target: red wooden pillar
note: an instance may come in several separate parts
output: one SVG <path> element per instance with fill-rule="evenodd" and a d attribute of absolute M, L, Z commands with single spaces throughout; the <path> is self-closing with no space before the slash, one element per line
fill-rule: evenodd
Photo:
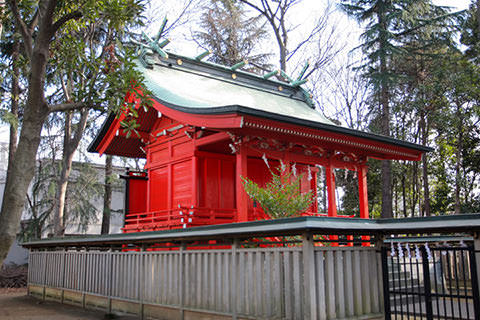
<path fill-rule="evenodd" d="M 237 215 L 236 222 L 243 222 L 248 221 L 248 196 L 244 189 L 241 181 L 241 177 L 247 177 L 247 151 L 245 147 L 240 144 L 237 151 L 236 156 L 236 201 Z"/>
<path fill-rule="evenodd" d="M 368 219 L 369 217 L 368 199 L 367 178 L 367 172 L 368 168 L 365 166 L 361 166 L 357 171 L 358 180 L 359 188 L 359 198 L 360 214 L 360 218 Z"/>
<path fill-rule="evenodd" d="M 359 190 L 359 200 L 360 214 L 360 218 L 367 219 L 369 218 L 368 197 L 367 180 L 367 172 L 368 168 L 363 164 L 357 171 Z M 362 240 L 370 240 L 370 236 L 362 236 Z M 369 244 L 362 242 L 362 246 L 369 246 Z"/>
<path fill-rule="evenodd" d="M 329 164 L 325 167 L 326 171 L 326 181 L 327 187 L 328 209 L 328 216 L 331 217 L 336 217 L 337 215 L 336 199 L 335 180 L 334 170 L 333 165 Z"/>
<path fill-rule="evenodd" d="M 199 206 L 199 191 L 198 193 L 199 187 L 198 189 L 199 181 L 198 158 L 195 154 L 192 158 L 192 201 L 191 205 L 195 208 Z"/>
<path fill-rule="evenodd" d="M 325 168 L 326 176 L 327 191 L 328 205 L 328 214 L 327 212 L 328 217 L 337 217 L 336 196 L 335 179 L 334 170 L 333 166 L 329 163 Z M 331 235 L 329 240 L 338 240 L 338 236 L 336 235 Z M 338 246 L 338 242 L 334 242 L 333 241 L 332 246 Z"/>

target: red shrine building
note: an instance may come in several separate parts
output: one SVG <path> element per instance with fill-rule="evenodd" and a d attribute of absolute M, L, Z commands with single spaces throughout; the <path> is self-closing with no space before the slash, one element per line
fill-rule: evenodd
<path fill-rule="evenodd" d="M 145 173 L 128 172 L 124 232 L 160 230 L 214 224 L 249 221 L 267 217 L 258 210 L 243 189 L 241 177 L 247 177 L 263 186 L 271 177 L 268 166 L 278 166 L 280 162 L 302 175 L 301 190 L 317 192 L 317 179 L 326 178 L 328 201 L 328 216 L 337 217 L 334 168 L 357 171 L 360 214 L 361 218 L 369 218 L 366 175 L 368 158 L 418 161 L 429 148 L 383 136 L 359 131 L 336 125 L 315 110 L 309 92 L 302 87 L 305 82 L 301 75 L 294 81 L 282 72 L 289 82 L 273 80 L 274 72 L 261 76 L 239 70 L 245 63 L 228 67 L 202 61 L 204 54 L 194 58 L 167 53 L 154 45 L 153 50 L 144 51 L 138 64 L 148 90 L 153 94 L 153 107 L 145 108 L 139 104 L 142 88 L 133 91 L 124 99 L 138 114 L 136 132 L 126 132 L 121 122 L 132 116 L 132 112 L 125 112 L 117 117 L 110 115 L 88 150 L 99 153 L 138 158 L 146 158 Z M 305 215 L 317 215 L 318 209 L 315 202 Z M 319 175 L 319 166 L 324 167 L 325 175 Z"/>

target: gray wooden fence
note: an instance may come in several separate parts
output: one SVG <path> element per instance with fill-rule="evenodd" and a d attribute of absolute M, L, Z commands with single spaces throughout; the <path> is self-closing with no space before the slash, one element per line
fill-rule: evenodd
<path fill-rule="evenodd" d="M 383 307 L 380 254 L 372 247 L 327 247 L 307 246 L 301 247 L 256 248 L 250 249 L 235 247 L 224 250 L 192 250 L 123 252 L 119 251 L 31 251 L 29 265 L 29 288 L 42 288 L 45 298 L 45 291 L 53 288 L 61 291 L 62 302 L 65 292 L 75 292 L 83 295 L 84 305 L 86 295 L 107 298 L 109 302 L 107 309 L 111 309 L 111 300 L 118 300 L 132 302 L 140 306 L 137 313 L 142 316 L 145 305 L 162 306 L 177 309 L 180 319 L 187 311 L 198 311 L 231 318 L 296 319 L 332 319 L 381 317 Z"/>

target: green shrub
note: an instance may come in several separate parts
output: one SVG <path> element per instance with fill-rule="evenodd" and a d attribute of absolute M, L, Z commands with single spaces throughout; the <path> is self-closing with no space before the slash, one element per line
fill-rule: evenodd
<path fill-rule="evenodd" d="M 247 194 L 262 207 L 265 213 L 273 219 L 299 216 L 311 206 L 313 201 L 313 192 L 301 193 L 300 188 L 301 175 L 293 176 L 290 170 L 282 170 L 281 166 L 270 170 L 273 179 L 263 188 L 256 183 L 245 177 L 241 177 L 244 188 Z"/>

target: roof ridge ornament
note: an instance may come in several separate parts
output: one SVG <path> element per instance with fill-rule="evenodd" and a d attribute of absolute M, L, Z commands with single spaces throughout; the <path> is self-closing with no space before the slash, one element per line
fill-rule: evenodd
<path fill-rule="evenodd" d="M 142 35 L 143 39 L 145 39 L 149 45 L 150 49 L 151 49 L 155 52 L 156 52 L 162 57 L 166 59 L 168 59 L 168 55 L 162 48 L 159 43 L 151 38 L 143 31 L 142 30 Z"/>
<path fill-rule="evenodd" d="M 168 20 L 167 17 L 168 16 L 165 16 L 160 27 L 158 32 L 155 38 L 155 42 L 158 42 L 162 35 L 162 34 L 165 30 L 166 25 Z"/>
<path fill-rule="evenodd" d="M 284 70 L 280 70 L 280 73 L 283 78 L 284 78 L 290 83 L 294 81 Z"/>
<path fill-rule="evenodd" d="M 248 60 L 243 60 L 239 62 L 230 67 L 231 70 L 234 71 L 248 64 Z"/>
<path fill-rule="evenodd" d="M 212 53 L 212 51 L 211 50 L 208 50 L 204 51 L 204 52 L 200 54 L 195 57 L 195 60 L 200 61 L 204 58 Z"/>
<path fill-rule="evenodd" d="M 281 71 L 277 69 L 277 70 L 272 71 L 264 75 L 263 74 L 263 78 L 267 80 L 272 77 L 276 75 Z"/>
<path fill-rule="evenodd" d="M 302 79 L 306 72 L 310 64 L 308 60 L 307 60 L 299 75 L 296 80 L 297 81 L 303 80 Z"/>

